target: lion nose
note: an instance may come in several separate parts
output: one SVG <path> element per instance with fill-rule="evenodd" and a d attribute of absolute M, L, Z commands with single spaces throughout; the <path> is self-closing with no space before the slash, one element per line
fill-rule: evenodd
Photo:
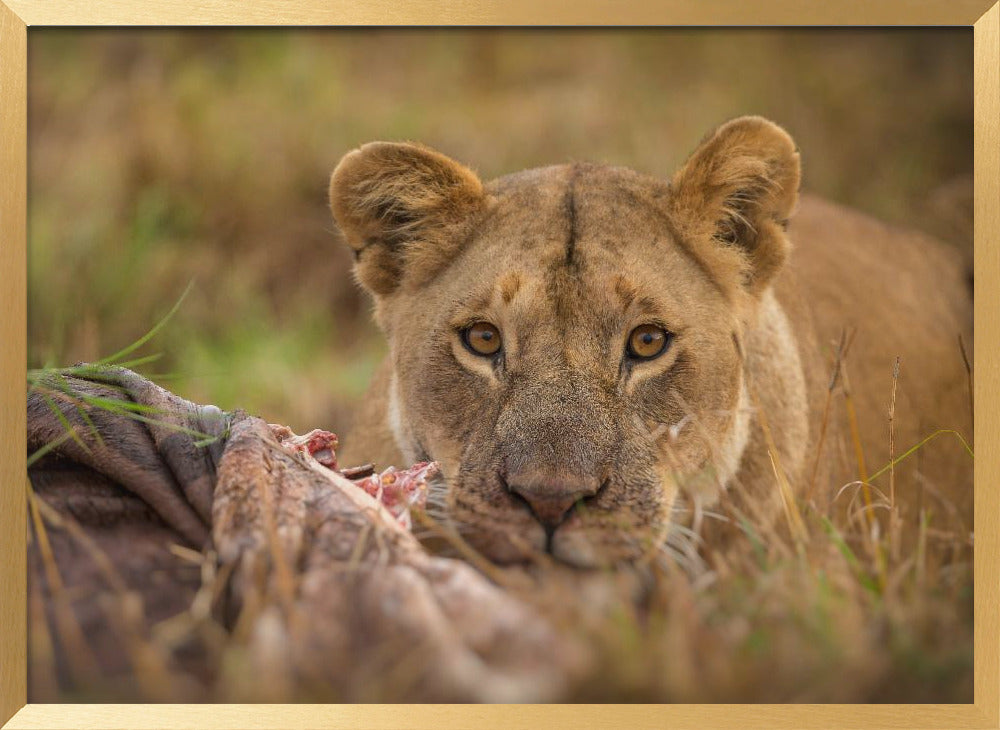
<path fill-rule="evenodd" d="M 525 500 L 531 511 L 543 526 L 553 529 L 563 522 L 567 515 L 579 501 L 596 495 L 602 483 L 596 478 L 576 478 L 570 479 L 556 478 L 535 474 L 512 475 L 508 482 L 509 488 Z"/>

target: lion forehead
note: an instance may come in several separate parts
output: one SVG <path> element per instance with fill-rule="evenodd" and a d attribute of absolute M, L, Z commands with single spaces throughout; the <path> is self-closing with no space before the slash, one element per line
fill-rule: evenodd
<path fill-rule="evenodd" d="M 585 310 L 624 310 L 635 304 L 648 304 L 652 297 L 681 308 L 714 299 L 717 288 L 701 266 L 677 240 L 677 235 L 660 201 L 668 186 L 629 170 L 585 164 L 574 164 L 531 170 L 505 177 L 486 186 L 491 198 L 488 211 L 476 227 L 465 250 L 439 279 L 450 294 L 446 299 L 464 309 L 494 310 L 511 306 L 522 309 L 528 305 L 549 310 L 556 319 L 577 320 Z"/>
<path fill-rule="evenodd" d="M 629 245 L 637 237 L 673 236 L 672 226 L 660 202 L 669 190 L 668 185 L 628 169 L 585 163 L 575 163 L 529 170 L 500 178 L 485 186 L 490 199 L 489 213 L 479 227 L 477 238 L 489 245 L 504 244 L 545 256 L 561 251 L 566 259 L 572 259 L 574 244 L 584 238 L 616 248 Z"/>

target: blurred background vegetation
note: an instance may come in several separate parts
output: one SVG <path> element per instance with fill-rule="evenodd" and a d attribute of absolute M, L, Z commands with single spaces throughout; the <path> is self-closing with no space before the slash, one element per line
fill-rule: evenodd
<path fill-rule="evenodd" d="M 369 318 L 369 305 L 349 275 L 351 256 L 338 240 L 327 207 L 327 178 L 341 155 L 363 142 L 379 139 L 421 141 L 473 166 L 485 179 L 530 166 L 580 159 L 627 165 L 656 175 L 668 176 L 709 129 L 730 117 L 757 112 L 778 121 L 795 136 L 803 156 L 805 189 L 971 247 L 972 135 L 972 33 L 968 29 L 866 30 L 57 30 L 29 33 L 29 366 L 62 365 L 106 356 L 141 336 L 167 312 L 193 279 L 193 289 L 150 349 L 164 355 L 148 372 L 191 401 L 245 408 L 301 432 L 317 426 L 344 431 L 384 347 Z"/>

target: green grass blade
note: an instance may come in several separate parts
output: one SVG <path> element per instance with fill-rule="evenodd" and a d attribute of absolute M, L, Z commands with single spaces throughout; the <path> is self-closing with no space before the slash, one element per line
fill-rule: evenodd
<path fill-rule="evenodd" d="M 80 394 L 78 397 L 86 403 L 95 407 L 113 412 L 122 412 L 124 411 L 137 413 L 154 414 L 163 413 L 163 410 L 154 406 L 150 406 L 142 404 L 129 400 L 121 400 L 85 394 Z"/>
<path fill-rule="evenodd" d="M 821 522 L 825 532 L 834 543 L 863 587 L 875 596 L 880 596 L 879 584 L 869 576 L 853 551 L 827 516 L 821 516 Z"/>
<path fill-rule="evenodd" d="M 212 443 L 217 437 L 207 433 L 176 424 L 151 418 L 146 417 L 137 413 L 130 412 L 126 412 L 122 414 L 141 422 L 162 427 L 200 439 Z"/>
<path fill-rule="evenodd" d="M 877 471 L 869 477 L 869 482 L 884 474 L 917 451 L 930 441 L 941 435 L 948 434 L 952 434 L 957 438 L 968 453 L 970 458 L 974 458 L 974 452 L 964 437 L 958 431 L 951 429 L 940 429 L 930 434 L 891 462 Z"/>
<path fill-rule="evenodd" d="M 44 456 L 74 436 L 73 432 L 67 431 L 61 436 L 33 452 L 27 459 L 27 468 L 29 468 Z"/>
<path fill-rule="evenodd" d="M 69 421 L 66 416 L 49 395 L 43 393 L 42 396 L 50 410 L 57 418 L 65 431 L 65 435 L 73 439 L 83 449 L 89 453 L 90 449 L 82 440 L 77 433 L 75 428 Z"/>
<path fill-rule="evenodd" d="M 155 336 L 167 323 L 177 311 L 193 287 L 194 282 L 192 280 L 188 285 L 180 297 L 167 314 L 145 334 L 134 342 L 110 356 L 97 361 L 95 365 L 112 365 L 134 352 Z"/>
<path fill-rule="evenodd" d="M 114 372 L 108 372 L 108 368 L 120 368 L 135 369 L 149 363 L 154 362 L 162 358 L 162 353 L 154 353 L 142 357 L 105 364 L 101 361 L 94 363 L 87 363 L 65 369 L 68 374 L 91 379 L 98 379 L 114 377 Z"/>

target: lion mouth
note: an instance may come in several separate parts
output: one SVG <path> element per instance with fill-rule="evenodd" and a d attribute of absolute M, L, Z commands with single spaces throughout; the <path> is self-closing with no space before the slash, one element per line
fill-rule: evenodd
<path fill-rule="evenodd" d="M 442 493 L 447 520 L 455 529 L 462 540 L 488 560 L 499 565 L 559 564 L 577 569 L 602 569 L 632 563 L 645 553 L 631 537 L 634 527 L 625 515 L 618 515 L 596 502 L 610 487 L 610 480 L 603 481 L 589 499 L 579 499 L 548 521 L 537 514 L 538 507 L 511 487 L 503 476 L 495 473 L 492 479 L 465 482 L 449 480 Z"/>

